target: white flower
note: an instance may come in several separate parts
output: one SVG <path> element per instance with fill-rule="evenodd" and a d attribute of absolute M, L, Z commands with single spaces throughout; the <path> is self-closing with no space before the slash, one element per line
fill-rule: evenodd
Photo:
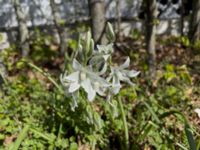
<path fill-rule="evenodd" d="M 134 70 L 129 70 L 125 69 L 128 68 L 130 64 L 130 59 L 129 56 L 126 60 L 121 66 L 118 67 L 114 66 L 116 67 L 111 67 L 111 72 L 108 78 L 107 77 L 107 81 L 112 81 L 112 88 L 113 94 L 117 94 L 121 88 L 121 84 L 120 81 L 126 82 L 127 83 L 131 85 L 132 86 L 134 86 L 134 83 L 131 82 L 130 78 L 135 77 L 139 74 L 139 72 Z"/>
<path fill-rule="evenodd" d="M 106 61 L 101 55 L 97 55 L 93 57 L 89 62 L 89 63 L 91 70 L 92 70 L 98 74 L 101 75 L 105 74 L 105 73 L 107 70 L 107 66 L 108 66 Z"/>
<path fill-rule="evenodd" d="M 194 111 L 196 112 L 199 118 L 200 118 L 200 109 L 198 108 L 197 107 Z"/>
<path fill-rule="evenodd" d="M 109 58 L 113 52 L 113 44 L 108 44 L 110 45 L 97 45 L 97 51 L 95 51 L 93 52 L 93 56 L 89 62 L 89 63 L 96 72 L 98 72 L 99 75 L 103 75 L 107 70 L 107 66 L 108 66 L 107 62 Z"/>
<path fill-rule="evenodd" d="M 62 84 L 65 89 L 65 95 L 68 97 L 72 97 L 73 101 L 72 111 L 73 110 L 74 111 L 77 106 L 78 108 L 77 98 L 78 100 L 78 92 L 70 93 L 69 94 L 68 88 L 69 90 L 70 83 L 67 79 L 66 76 L 67 78 L 67 72 L 66 72 L 62 75 L 61 73 L 60 78 L 60 80 Z"/>
<path fill-rule="evenodd" d="M 98 53 L 103 57 L 105 61 L 107 61 L 109 57 L 110 57 L 114 50 L 113 49 L 113 44 L 111 43 L 112 44 L 104 45 L 97 45 Z"/>
<path fill-rule="evenodd" d="M 87 97 L 89 101 L 93 101 L 97 93 L 102 96 L 106 94 L 104 94 L 106 90 L 106 89 L 109 85 L 107 81 L 100 77 L 98 75 L 87 68 L 84 68 L 78 61 L 74 59 L 73 62 L 73 68 L 75 72 L 72 73 L 67 76 L 65 73 L 62 77 L 61 75 L 61 81 L 67 92 L 68 93 L 72 94 L 77 92 L 82 87 L 87 94 Z"/>
<path fill-rule="evenodd" d="M 108 55 L 113 53 L 113 44 L 111 43 L 112 44 L 104 45 L 97 45 L 98 52 L 104 54 L 104 55 Z"/>

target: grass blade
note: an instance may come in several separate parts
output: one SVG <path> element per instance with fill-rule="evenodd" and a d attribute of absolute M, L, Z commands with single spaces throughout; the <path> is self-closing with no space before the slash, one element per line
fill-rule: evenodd
<path fill-rule="evenodd" d="M 150 106 L 148 103 L 144 102 L 143 101 L 144 104 L 150 112 L 151 113 L 153 118 L 155 119 L 156 123 L 160 124 L 162 122 L 160 120 L 154 111 Z"/>
<path fill-rule="evenodd" d="M 140 133 L 138 138 L 137 141 L 144 141 L 144 140 L 148 134 L 151 130 L 153 126 L 152 125 L 151 123 L 150 125 L 148 121 L 148 124 L 146 124 L 142 132 Z"/>
<path fill-rule="evenodd" d="M 175 110 L 171 110 L 166 112 L 165 112 L 158 117 L 161 119 L 165 119 L 163 118 L 167 117 L 171 115 L 177 115 L 181 116 L 184 122 L 188 122 L 186 118 L 180 111 Z"/>
<path fill-rule="evenodd" d="M 50 81 L 51 81 L 52 84 L 62 93 L 63 93 L 63 90 L 62 89 L 56 81 L 52 78 L 50 74 L 44 71 L 43 70 L 32 63 L 24 60 L 22 62 L 26 63 L 26 64 L 40 73 L 44 76 Z"/>
<path fill-rule="evenodd" d="M 37 129 L 30 128 L 31 131 L 35 134 L 36 134 L 46 140 L 51 143 L 53 143 L 54 139 L 51 137 L 49 137 L 49 136 L 42 133 L 36 130 Z"/>
<path fill-rule="evenodd" d="M 30 127 L 29 125 L 26 125 L 23 129 L 22 131 L 19 135 L 15 143 L 14 142 L 14 146 L 13 144 L 9 149 L 10 150 L 18 150 L 18 149 L 22 142 L 25 138 L 27 135 L 28 131 Z"/>
<path fill-rule="evenodd" d="M 196 144 L 192 133 L 191 130 L 190 126 L 186 123 L 185 124 L 185 131 L 187 138 L 190 148 L 190 150 L 198 150 L 196 148 Z"/>
<path fill-rule="evenodd" d="M 176 143 L 177 147 L 178 146 L 183 150 L 188 150 L 185 146 L 179 143 Z"/>
<path fill-rule="evenodd" d="M 197 146 L 197 150 L 200 149 L 200 140 L 199 138 Z"/>

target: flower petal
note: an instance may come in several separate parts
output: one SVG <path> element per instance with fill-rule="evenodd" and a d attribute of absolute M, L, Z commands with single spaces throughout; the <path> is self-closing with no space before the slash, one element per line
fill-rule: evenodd
<path fill-rule="evenodd" d="M 106 88 L 100 87 L 94 87 L 96 92 L 101 96 L 106 96 L 105 92 Z"/>
<path fill-rule="evenodd" d="M 134 86 L 136 85 L 132 82 L 131 81 L 129 78 L 130 77 L 123 76 L 120 80 L 127 83 L 132 86 Z"/>
<path fill-rule="evenodd" d="M 75 108 L 78 107 L 78 102 L 77 104 L 78 96 L 78 92 L 73 92 L 75 93 L 72 93 L 73 102 L 72 111 L 75 111 Z"/>
<path fill-rule="evenodd" d="M 99 75 L 103 75 L 107 70 L 107 63 L 106 63 L 102 66 L 104 67 L 100 70 Z"/>
<path fill-rule="evenodd" d="M 120 83 L 119 85 L 113 85 L 112 90 L 113 94 L 116 94 L 114 95 L 118 94 L 121 88 L 121 87 Z"/>
<path fill-rule="evenodd" d="M 194 111 L 196 112 L 199 118 L 200 118 L 200 109 L 198 108 L 197 107 Z"/>
<path fill-rule="evenodd" d="M 97 45 L 97 48 L 100 53 L 105 51 L 105 46 L 103 45 Z"/>
<path fill-rule="evenodd" d="M 113 51 L 113 44 L 111 43 L 112 44 L 104 45 L 97 45 L 98 52 L 106 54 L 111 54 Z"/>
<path fill-rule="evenodd" d="M 82 69 L 82 65 L 75 59 L 73 59 L 72 65 L 73 69 L 81 71 L 80 70 Z"/>
<path fill-rule="evenodd" d="M 80 84 L 78 82 L 74 82 L 70 84 L 69 89 L 68 88 L 69 93 L 72 93 L 76 91 L 80 88 Z"/>
<path fill-rule="evenodd" d="M 110 54 L 105 55 L 102 56 L 106 62 L 110 56 Z"/>
<path fill-rule="evenodd" d="M 132 70 L 127 72 L 127 76 L 131 77 L 135 77 L 139 75 L 140 72 L 138 71 Z"/>
<path fill-rule="evenodd" d="M 101 86 L 107 87 L 110 86 L 108 82 L 109 81 L 107 81 L 103 78 L 99 76 L 101 74 L 97 74 L 93 72 L 89 71 L 88 70 L 87 74 L 92 83 L 97 82 L 99 82 Z"/>
<path fill-rule="evenodd" d="M 120 68 L 125 69 L 123 68 L 128 68 L 130 64 L 130 58 L 128 56 L 126 60 L 120 67 Z"/>
<path fill-rule="evenodd" d="M 107 65 L 105 59 L 104 61 L 103 55 L 97 55 L 93 57 L 89 62 L 90 68 L 93 68 L 89 70 L 92 70 L 96 72 L 100 72 L 100 75 L 105 73 L 107 69 Z"/>
<path fill-rule="evenodd" d="M 79 76 L 80 72 L 78 71 L 72 73 L 63 79 L 73 82 L 78 82 L 79 80 Z"/>
<path fill-rule="evenodd" d="M 122 71 L 116 71 L 115 74 L 116 78 L 118 78 L 119 82 L 121 80 L 122 81 L 125 75 L 126 77 L 126 74 Z"/>
<path fill-rule="evenodd" d="M 106 101 L 110 102 L 112 96 L 112 92 L 110 90 L 107 94 L 106 99 Z"/>
<path fill-rule="evenodd" d="M 61 84 L 65 87 L 68 87 L 69 86 L 69 82 L 70 81 L 66 80 L 66 78 L 65 74 L 61 74 L 60 76 L 60 80 Z"/>
<path fill-rule="evenodd" d="M 81 85 L 87 94 L 87 97 L 89 101 L 93 101 L 96 95 L 96 93 L 94 89 L 92 88 L 91 81 L 87 78 L 86 80 L 82 81 Z"/>
<path fill-rule="evenodd" d="M 115 85 L 119 85 L 120 84 L 120 80 L 117 75 L 114 75 L 113 77 L 112 84 Z"/>
<path fill-rule="evenodd" d="M 121 88 L 120 80 L 119 80 L 118 76 L 114 75 L 116 76 L 113 76 L 112 85 L 112 90 L 114 94 L 120 93 L 119 92 L 119 91 Z"/>

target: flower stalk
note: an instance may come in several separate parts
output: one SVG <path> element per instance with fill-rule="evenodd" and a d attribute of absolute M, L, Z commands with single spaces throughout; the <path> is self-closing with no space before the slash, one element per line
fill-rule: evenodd
<path fill-rule="evenodd" d="M 128 126 L 126 118 L 126 116 L 123 105 L 121 99 L 121 97 L 119 96 L 117 96 L 117 100 L 119 105 L 121 115 L 123 123 L 124 132 L 125 138 L 125 146 L 126 150 L 130 149 L 129 148 L 129 137 L 128 130 Z"/>

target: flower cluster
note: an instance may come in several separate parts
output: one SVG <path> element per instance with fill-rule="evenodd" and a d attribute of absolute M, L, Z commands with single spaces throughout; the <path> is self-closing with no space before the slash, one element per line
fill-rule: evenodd
<path fill-rule="evenodd" d="M 64 74 L 63 73 L 60 77 L 61 82 L 65 90 L 65 95 L 73 97 L 73 109 L 78 106 L 78 95 L 80 90 L 82 90 L 86 93 L 88 101 L 93 101 L 97 94 L 101 96 L 107 97 L 109 100 L 111 96 L 118 94 L 121 88 L 121 82 L 125 82 L 132 86 L 135 84 L 131 82 L 130 78 L 135 77 L 140 73 L 138 71 L 126 69 L 130 66 L 130 61 L 129 56 L 126 60 L 122 65 L 118 66 L 112 66 L 112 58 L 111 56 L 113 52 L 113 44 L 103 45 L 97 45 L 97 50 L 94 49 L 93 42 L 91 38 L 90 33 L 88 33 L 85 41 L 79 44 L 79 49 L 75 58 L 73 58 L 72 67 L 72 72 L 68 73 L 66 70 Z"/>

